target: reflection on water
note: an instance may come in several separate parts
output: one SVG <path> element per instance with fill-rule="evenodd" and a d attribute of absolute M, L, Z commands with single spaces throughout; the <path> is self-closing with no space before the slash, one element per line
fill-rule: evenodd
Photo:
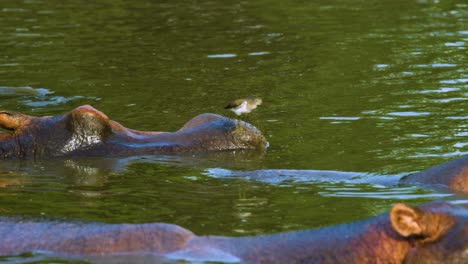
<path fill-rule="evenodd" d="M 22 87 L 16 87 L 0 86 L 0 97 L 11 96 L 33 96 L 42 97 L 48 94 L 54 93 L 50 91 L 50 90 L 42 88 L 34 88 L 26 86 Z"/>
<path fill-rule="evenodd" d="M 93 219 L 113 222 L 122 219 L 139 222 L 154 221 L 152 217 L 157 216 L 158 221 L 176 221 L 193 223 L 192 210 L 180 211 L 174 220 L 172 211 L 177 203 L 182 208 L 216 201 L 215 206 L 225 207 L 225 211 L 221 210 L 218 215 L 208 206 L 204 209 L 212 213 L 197 216 L 202 222 L 207 218 L 226 217 L 226 212 L 231 212 L 231 216 L 238 221 L 238 226 L 230 231 L 237 233 L 262 233 L 264 229 L 257 227 L 251 228 L 253 219 L 266 210 L 279 206 L 277 199 L 285 195 L 282 199 L 292 200 L 301 199 L 295 206 L 303 207 L 312 202 L 321 204 L 320 198 L 343 197 L 373 199 L 385 199 L 383 202 L 401 200 L 420 200 L 455 198 L 450 194 L 413 187 L 409 188 L 398 186 L 398 181 L 406 174 L 390 175 L 379 175 L 366 173 L 310 170 L 259 170 L 237 171 L 217 168 L 213 169 L 203 169 L 218 162 L 224 157 L 235 157 L 234 153 L 205 154 L 200 157 L 190 156 L 167 156 L 159 157 L 149 156 L 122 158 L 89 158 L 34 161 L 3 161 L 1 168 L 4 172 L 5 194 L 14 194 L 5 209 L 9 214 L 23 209 L 18 207 L 18 200 L 29 196 L 29 203 L 37 204 L 41 199 L 37 200 L 44 191 L 55 195 L 54 202 L 35 212 L 47 216 L 56 206 L 67 205 L 66 209 L 62 208 L 60 213 L 72 218 L 76 211 Z M 287 223 L 288 228 L 301 227 L 297 224 Z M 312 200 L 300 198 L 304 195 L 312 195 Z M 250 155 L 246 155 L 242 157 L 243 162 Z M 242 162 L 241 166 L 246 167 L 248 163 Z M 114 201 L 125 201 L 123 205 Z M 119 208 L 116 212 L 112 212 L 114 207 Z M 114 217 L 109 220 L 108 213 Z M 95 215 L 98 211 L 105 214 Z M 273 188 L 276 193 L 269 193 Z M 145 211 L 146 217 L 140 216 Z M 49 207 L 46 212 L 41 209 Z M 218 196 L 220 200 L 212 199 Z M 107 208 L 102 212 L 102 206 Z M 150 208 L 158 209 L 152 212 Z M 142 199 L 147 202 L 141 204 Z"/>
<path fill-rule="evenodd" d="M 211 177 L 224 179 L 229 178 L 240 178 L 246 180 L 250 180 L 259 181 L 272 184 L 277 184 L 285 182 L 340 182 L 344 181 L 349 182 L 364 182 L 363 178 L 367 178 L 367 173 L 353 172 L 326 171 L 312 170 L 267 170 L 245 171 L 235 171 L 219 168 L 212 168 L 206 170 L 205 174 Z M 394 183 L 400 178 L 392 177 Z M 377 177 L 375 179 L 379 180 L 383 177 Z"/>
<path fill-rule="evenodd" d="M 34 107 L 43 107 L 53 105 L 57 105 L 66 103 L 73 100 L 79 99 L 83 99 L 86 97 L 80 96 L 74 96 L 66 98 L 61 96 L 52 96 L 45 99 L 39 101 L 37 100 L 26 100 L 18 101 L 21 103 L 27 106 Z M 87 98 L 87 100 L 91 100 L 94 98 Z"/>
<path fill-rule="evenodd" d="M 27 176 L 31 182 L 44 182 L 49 181 L 55 184 L 62 184 L 75 187 L 73 192 L 77 194 L 82 193 L 76 188 L 85 187 L 91 187 L 95 188 L 105 186 L 111 176 L 115 174 L 128 172 L 134 166 L 141 164 L 166 164 L 172 166 L 193 166 L 191 167 L 204 166 L 201 164 L 212 164 L 216 161 L 210 161 L 210 159 L 223 158 L 231 158 L 234 165 L 236 158 L 240 158 L 240 153 L 219 153 L 219 154 L 196 156 L 142 156 L 118 158 L 89 158 L 59 159 L 35 161 L 28 160 L 24 161 L 2 161 L 0 168 L 3 173 L 4 178 L 0 179 L 0 186 L 5 187 L 21 180 L 18 179 L 9 179 L 7 175 L 20 175 Z M 246 153 L 245 157 L 252 157 L 252 153 Z M 83 193 L 89 196 L 89 191 L 84 190 Z"/>
<path fill-rule="evenodd" d="M 232 212 L 234 216 L 236 216 L 240 224 L 234 229 L 232 231 L 239 235 L 252 233 L 253 232 L 258 233 L 262 233 L 262 230 L 258 229 L 254 230 L 250 229 L 248 223 L 254 220 L 257 216 L 257 212 L 263 207 L 268 206 L 270 201 L 265 197 L 257 197 L 253 194 L 250 194 L 245 190 L 241 188 L 239 191 L 239 197 L 233 201 L 233 205 Z M 242 223 L 246 224 L 246 227 L 243 227 Z"/>
<path fill-rule="evenodd" d="M 82 96 L 71 96 L 67 97 L 61 96 L 51 96 L 54 92 L 44 88 L 33 88 L 28 86 L 16 87 L 0 86 L 0 97 L 2 100 L 0 103 L 0 107 L 6 108 L 10 106 L 10 102 L 17 104 L 21 104 L 25 106 L 32 107 L 46 107 L 48 106 L 64 104 L 74 100 L 81 99 L 81 101 L 97 101 L 101 98 L 86 97 Z"/>
<path fill-rule="evenodd" d="M 353 185 L 347 187 L 343 190 L 339 188 L 334 187 L 319 193 L 322 195 L 328 197 L 359 197 L 363 198 L 384 199 L 404 200 L 417 199 L 421 199 L 425 198 L 429 199 L 440 200 L 447 197 L 452 197 L 452 194 L 442 193 L 421 193 L 421 189 L 414 187 L 395 187 L 387 189 L 377 188 L 361 188 Z"/>

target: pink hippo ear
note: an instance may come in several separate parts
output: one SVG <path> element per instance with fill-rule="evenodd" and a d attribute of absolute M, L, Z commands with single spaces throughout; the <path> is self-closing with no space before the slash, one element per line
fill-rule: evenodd
<path fill-rule="evenodd" d="M 406 205 L 402 203 L 396 203 L 392 208 L 390 212 L 390 221 L 394 230 L 402 236 L 406 237 L 414 235 L 422 235 L 425 228 L 425 223 L 423 218 L 424 214 L 421 210 Z"/>
<path fill-rule="evenodd" d="M 69 113 L 70 118 L 68 122 L 68 126 L 71 131 L 75 133 L 87 136 L 95 136 L 104 137 L 111 133 L 112 129 L 111 127 L 109 118 L 103 113 L 92 107 L 93 106 L 85 105 L 76 108 Z"/>
<path fill-rule="evenodd" d="M 22 124 L 24 120 L 24 115 L 15 112 L 9 111 L 0 111 L 0 128 L 6 129 L 9 130 L 15 130 L 22 126 Z"/>

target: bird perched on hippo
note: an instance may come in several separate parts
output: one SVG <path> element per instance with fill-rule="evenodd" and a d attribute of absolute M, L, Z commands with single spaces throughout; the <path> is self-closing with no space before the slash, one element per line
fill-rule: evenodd
<path fill-rule="evenodd" d="M 263 101 L 261 98 L 257 97 L 247 97 L 245 98 L 237 99 L 231 102 L 225 106 L 225 109 L 228 109 L 234 112 L 237 116 L 244 114 L 250 113 L 252 111 L 257 108 L 257 106 L 261 105 Z"/>

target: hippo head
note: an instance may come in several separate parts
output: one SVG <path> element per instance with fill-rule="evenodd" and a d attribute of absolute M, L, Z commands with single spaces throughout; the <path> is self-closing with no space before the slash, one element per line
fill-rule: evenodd
<path fill-rule="evenodd" d="M 0 128 L 8 131 L 0 132 L 0 159 L 57 157 L 64 156 L 116 156 L 143 155 L 161 153 L 249 149 L 264 149 L 268 144 L 259 130 L 250 124 L 213 114 L 202 114 L 187 122 L 180 130 L 173 132 L 162 132 L 140 131 L 126 128 L 116 122 L 111 120 L 103 113 L 88 105 L 78 107 L 71 111 L 62 115 L 56 116 L 35 117 L 11 111 L 0 111 Z"/>
<path fill-rule="evenodd" d="M 0 128 L 7 130 L 0 133 L 0 158 L 28 158 L 32 157 L 36 158 L 46 156 L 51 157 L 58 156 L 62 156 L 74 151 L 87 148 L 101 144 L 112 133 L 111 122 L 107 116 L 99 111 L 87 105 L 81 106 L 65 114 L 53 117 L 52 116 L 38 117 L 31 116 L 11 111 L 0 111 Z"/>
<path fill-rule="evenodd" d="M 411 207 L 400 203 L 394 206 L 390 212 L 390 221 L 393 228 L 398 234 L 406 238 L 410 241 L 410 248 L 404 259 L 404 263 L 467 263 L 468 259 L 468 210 L 465 208 L 453 206 L 449 204 L 437 204 L 431 203 L 424 206 L 420 209 Z"/>

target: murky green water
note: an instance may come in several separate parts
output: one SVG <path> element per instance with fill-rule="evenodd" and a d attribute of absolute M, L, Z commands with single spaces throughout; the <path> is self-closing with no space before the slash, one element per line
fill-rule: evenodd
<path fill-rule="evenodd" d="M 397 200 L 417 204 L 430 200 L 455 198 L 419 188 L 404 186 L 382 188 L 368 184 L 299 181 L 293 179 L 277 182 L 227 178 L 211 173 L 213 168 L 233 170 L 280 169 L 301 169 L 353 171 L 377 174 L 383 176 L 418 171 L 468 153 L 466 100 L 468 88 L 467 48 L 468 38 L 468 5 L 459 1 L 440 0 L 380 1 L 188 1 L 82 1 L 1 0 L 0 5 L 0 108 L 16 110 L 35 115 L 56 115 L 83 104 L 90 104 L 128 127 L 144 130 L 175 130 L 192 117 L 205 111 L 233 116 L 222 107 L 230 100 L 247 95 L 255 95 L 264 98 L 264 104 L 244 119 L 261 128 L 271 145 L 266 153 L 225 153 L 116 159 L 76 159 L 29 162 L 0 161 L 0 214 L 4 216 L 51 217 L 119 223 L 164 222 L 179 224 L 199 234 L 251 235 L 310 228 L 347 222 L 372 216 L 385 211 Z M 38 94 L 10 91 L 23 86 L 48 89 Z"/>

